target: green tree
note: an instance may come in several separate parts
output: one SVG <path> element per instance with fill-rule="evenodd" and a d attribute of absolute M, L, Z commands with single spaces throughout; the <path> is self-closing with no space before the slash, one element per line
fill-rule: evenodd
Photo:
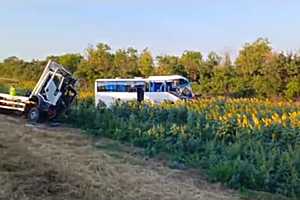
<path fill-rule="evenodd" d="M 207 59 L 205 63 L 205 64 L 200 67 L 200 76 L 202 81 L 206 79 L 211 79 L 213 75 L 213 70 L 220 65 L 222 58 L 222 57 L 218 55 L 218 54 L 214 52 L 210 52 L 208 55 Z"/>
<path fill-rule="evenodd" d="M 139 65 L 139 70 L 142 76 L 148 76 L 152 74 L 154 70 L 153 58 L 151 53 L 148 49 L 144 49 L 139 58 L 138 67 Z"/>
<path fill-rule="evenodd" d="M 207 62 L 206 60 L 207 65 L 211 68 L 215 68 L 213 67 L 220 65 L 221 61 L 222 61 L 222 57 L 215 52 L 210 52 L 208 55 Z"/>
<path fill-rule="evenodd" d="M 113 78 L 118 76 L 125 77 L 148 76 L 154 73 L 160 75 L 178 74 L 188 77 L 193 82 L 193 88 L 196 88 L 199 94 L 218 95 L 232 95 L 238 97 L 251 97 L 256 96 L 265 97 L 284 96 L 290 98 L 296 98 L 299 96 L 298 89 L 300 69 L 300 55 L 293 53 L 286 54 L 281 52 L 273 52 L 270 44 L 268 40 L 260 38 L 252 43 L 247 43 L 241 50 L 235 62 L 231 62 L 230 55 L 226 53 L 222 61 L 220 56 L 214 52 L 209 53 L 208 58 L 204 61 L 201 53 L 196 51 L 186 51 L 179 57 L 171 55 L 161 56 L 157 57 L 158 63 L 157 67 L 154 66 L 154 62 L 150 51 L 146 48 L 140 55 L 135 48 L 122 49 L 112 52 L 110 47 L 106 44 L 101 43 L 94 47 L 92 46 L 88 47 L 84 56 L 77 54 L 67 54 L 60 56 L 50 56 L 43 60 L 33 60 L 29 62 L 23 60 L 17 57 L 12 56 L 0 62 L 0 78 L 17 80 L 20 82 L 33 82 L 37 80 L 42 72 L 48 60 L 51 59 L 62 64 L 79 78 L 82 88 L 87 89 L 93 88 L 94 80 L 98 78 Z"/>
<path fill-rule="evenodd" d="M 132 77 L 136 76 L 140 76 L 140 73 L 138 67 L 138 51 L 135 49 L 131 47 L 127 49 L 128 61 L 127 65 L 128 69 L 128 74 Z"/>
<path fill-rule="evenodd" d="M 231 66 L 227 67 L 219 67 L 214 69 L 212 78 L 205 83 L 210 86 L 206 90 L 206 92 L 213 95 L 219 95 L 230 96 L 233 91 L 234 91 L 235 83 L 236 72 L 235 71 Z"/>
<path fill-rule="evenodd" d="M 182 74 L 182 72 L 178 70 L 179 60 L 179 58 L 175 56 L 171 56 L 167 55 L 165 56 L 158 56 L 157 58 L 158 62 L 158 66 L 156 72 L 156 74 L 161 75 L 181 74 Z"/>
<path fill-rule="evenodd" d="M 252 43 L 247 43 L 239 53 L 239 55 L 236 60 L 236 64 L 238 75 L 239 77 L 235 78 L 238 84 L 235 93 L 239 96 L 246 96 L 246 97 L 258 95 L 262 96 L 266 96 L 268 92 L 265 91 L 267 85 L 270 85 L 266 82 L 267 80 L 265 75 L 266 73 L 266 68 L 270 59 L 272 56 L 272 49 L 267 39 L 260 38 Z"/>
<path fill-rule="evenodd" d="M 99 43 L 95 48 L 91 46 L 86 50 L 86 58 L 80 62 L 80 63 L 75 74 L 80 80 L 82 87 L 87 88 L 92 88 L 94 83 L 95 79 L 102 78 L 110 78 L 115 77 L 115 69 L 113 61 L 114 61 L 114 55 L 110 52 L 111 48 L 107 44 Z"/>
<path fill-rule="evenodd" d="M 260 75 L 262 69 L 265 65 L 267 57 L 271 54 L 272 50 L 272 49 L 269 42 L 265 39 L 260 38 L 253 43 L 247 43 L 244 47 L 239 53 L 239 55 L 236 60 L 236 65 L 239 71 L 242 75 L 249 76 Z"/>
<path fill-rule="evenodd" d="M 65 67 L 66 67 L 66 69 L 70 70 L 72 73 L 76 71 L 80 63 L 83 58 L 80 54 L 64 54 L 66 55 L 59 56 L 58 61 L 59 63 Z"/>
<path fill-rule="evenodd" d="M 233 65 L 232 64 L 232 63 L 230 55 L 228 52 L 226 52 L 224 57 L 223 60 L 223 65 L 228 67 Z"/>
<path fill-rule="evenodd" d="M 116 76 L 127 77 L 128 77 L 129 71 L 127 64 L 128 66 L 128 56 L 126 50 L 120 49 L 115 52 L 114 60 L 114 64 L 116 71 Z"/>
<path fill-rule="evenodd" d="M 12 57 L 9 57 L 5 59 L 4 60 L 4 64 L 21 64 L 25 62 L 21 59 L 15 56 L 10 56 Z"/>
<path fill-rule="evenodd" d="M 286 96 L 291 99 L 294 99 L 300 97 L 300 76 L 296 79 L 292 80 L 287 84 L 287 88 L 285 92 Z"/>
<path fill-rule="evenodd" d="M 185 51 L 181 57 L 180 60 L 180 65 L 181 63 L 184 67 L 186 72 L 187 72 L 188 78 L 192 81 L 198 81 L 200 76 L 200 68 L 203 63 L 202 56 L 203 55 L 199 52 L 193 51 Z"/>
<path fill-rule="evenodd" d="M 113 56 L 110 52 L 111 48 L 106 44 L 101 43 L 97 45 L 96 48 L 89 47 L 87 50 L 87 64 L 91 66 L 93 72 L 99 77 L 104 77 L 102 78 L 108 77 L 112 77 L 114 76 L 113 71 L 114 73 L 113 62 Z"/>
<path fill-rule="evenodd" d="M 287 83 L 288 73 L 287 69 L 284 63 L 286 59 L 284 55 L 275 53 L 271 53 L 266 57 L 266 61 L 264 66 L 265 67 L 261 69 L 261 74 L 260 76 L 256 76 L 254 77 L 252 82 L 258 96 L 266 97 L 279 96 L 283 93 L 283 91 L 285 88 Z"/>
<path fill-rule="evenodd" d="M 137 50 L 131 47 L 126 50 L 122 49 L 117 50 L 114 55 L 115 74 L 122 77 L 129 77 L 140 76 L 140 74 L 138 68 L 138 59 Z"/>

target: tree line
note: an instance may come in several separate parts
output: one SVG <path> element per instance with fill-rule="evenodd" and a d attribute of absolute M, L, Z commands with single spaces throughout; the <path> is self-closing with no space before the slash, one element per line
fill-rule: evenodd
<path fill-rule="evenodd" d="M 274 51 L 270 43 L 267 39 L 260 38 L 251 43 L 246 43 L 240 50 L 236 59 L 233 61 L 228 53 L 222 56 L 214 52 L 210 52 L 206 58 L 200 51 L 185 51 L 181 56 L 169 55 L 158 56 L 154 58 L 150 50 L 147 48 L 140 52 L 134 48 L 120 49 L 113 52 L 109 45 L 101 43 L 95 46 L 91 46 L 87 48 L 84 55 L 78 54 L 67 54 L 59 56 L 50 56 L 43 60 L 33 60 L 28 62 L 14 56 L 3 60 L 0 64 L 0 78 L 9 78 L 21 81 L 36 81 L 41 73 L 48 60 L 51 59 L 60 63 L 74 73 L 80 82 L 81 89 L 86 90 L 91 90 L 95 79 L 100 78 L 113 78 L 118 77 L 127 78 L 140 76 L 177 74 L 185 76 L 192 81 L 194 90 L 198 95 L 205 96 L 214 96 L 218 95 L 236 97 L 283 97 L 294 99 L 300 97 L 300 54 L 296 53 L 287 53 Z"/>

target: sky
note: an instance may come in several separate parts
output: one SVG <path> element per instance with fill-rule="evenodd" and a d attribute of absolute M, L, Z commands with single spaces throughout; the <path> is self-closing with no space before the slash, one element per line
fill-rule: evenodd
<path fill-rule="evenodd" d="M 246 42 L 254 42 L 258 37 L 268 38 L 274 49 L 288 52 L 300 50 L 300 0 L 294 0 L 182 0 L 72 0 L 10 0 L 0 2 L 0 60 L 13 55 L 27 60 L 36 59 L 42 59 L 49 55 L 60 55 L 66 53 L 84 53 L 87 47 L 101 42 L 109 44 L 113 50 L 131 47 L 141 50 L 147 47 L 151 50 L 154 56 L 170 54 L 180 55 L 186 50 L 201 51 L 204 55 L 213 50 L 221 54 L 228 52 L 235 57 L 240 49 Z"/>

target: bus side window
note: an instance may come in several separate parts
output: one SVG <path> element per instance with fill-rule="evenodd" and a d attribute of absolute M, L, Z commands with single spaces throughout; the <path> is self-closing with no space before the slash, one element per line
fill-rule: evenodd
<path fill-rule="evenodd" d="M 115 82 L 101 82 L 97 84 L 97 92 L 116 92 L 117 90 L 117 86 Z"/>
<path fill-rule="evenodd" d="M 167 82 L 166 85 L 167 89 L 166 90 L 167 92 L 172 91 L 174 90 L 172 86 L 172 83 L 171 82 Z"/>
<path fill-rule="evenodd" d="M 159 90 L 159 92 L 165 92 L 166 90 L 166 84 L 165 83 L 161 83 Z"/>
<path fill-rule="evenodd" d="M 162 92 L 163 90 L 163 83 L 157 82 L 158 83 L 154 83 L 154 92 Z"/>
<path fill-rule="evenodd" d="M 110 82 L 112 83 L 108 83 L 106 86 L 106 91 L 109 92 L 116 92 L 117 91 L 117 87 L 116 83 Z"/>
<path fill-rule="evenodd" d="M 127 92 L 128 88 L 127 89 L 128 84 L 127 86 L 125 82 L 115 82 L 116 88 L 116 92 Z"/>
<path fill-rule="evenodd" d="M 117 92 L 125 92 L 126 90 L 126 86 L 124 85 L 118 85 L 117 88 Z"/>
<path fill-rule="evenodd" d="M 105 92 L 106 91 L 105 84 L 103 83 L 98 82 L 97 85 L 97 92 Z"/>
<path fill-rule="evenodd" d="M 149 83 L 150 85 L 150 92 L 155 92 L 155 83 L 151 82 Z"/>
<path fill-rule="evenodd" d="M 129 87 L 127 92 L 136 92 L 136 88 L 134 84 L 131 84 Z"/>
<path fill-rule="evenodd" d="M 132 82 L 122 81 L 111 81 L 107 82 L 98 82 L 97 85 L 97 92 L 135 92 L 137 91 L 136 88 L 137 85 L 142 87 L 145 88 L 145 83 L 143 82 L 136 82 L 130 81 Z"/>

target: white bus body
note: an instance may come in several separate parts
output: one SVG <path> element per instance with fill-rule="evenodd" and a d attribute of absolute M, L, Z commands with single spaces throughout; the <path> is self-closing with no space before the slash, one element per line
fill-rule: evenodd
<path fill-rule="evenodd" d="M 161 103 L 165 101 L 175 102 L 182 99 L 189 99 L 193 97 L 193 95 L 189 81 L 185 77 L 177 75 L 170 76 L 151 76 L 148 78 L 121 79 L 100 79 L 96 80 L 95 85 L 95 105 L 104 105 L 109 107 L 117 101 L 137 101 L 137 88 L 140 87 L 144 90 L 144 100 L 149 101 L 155 103 Z"/>

